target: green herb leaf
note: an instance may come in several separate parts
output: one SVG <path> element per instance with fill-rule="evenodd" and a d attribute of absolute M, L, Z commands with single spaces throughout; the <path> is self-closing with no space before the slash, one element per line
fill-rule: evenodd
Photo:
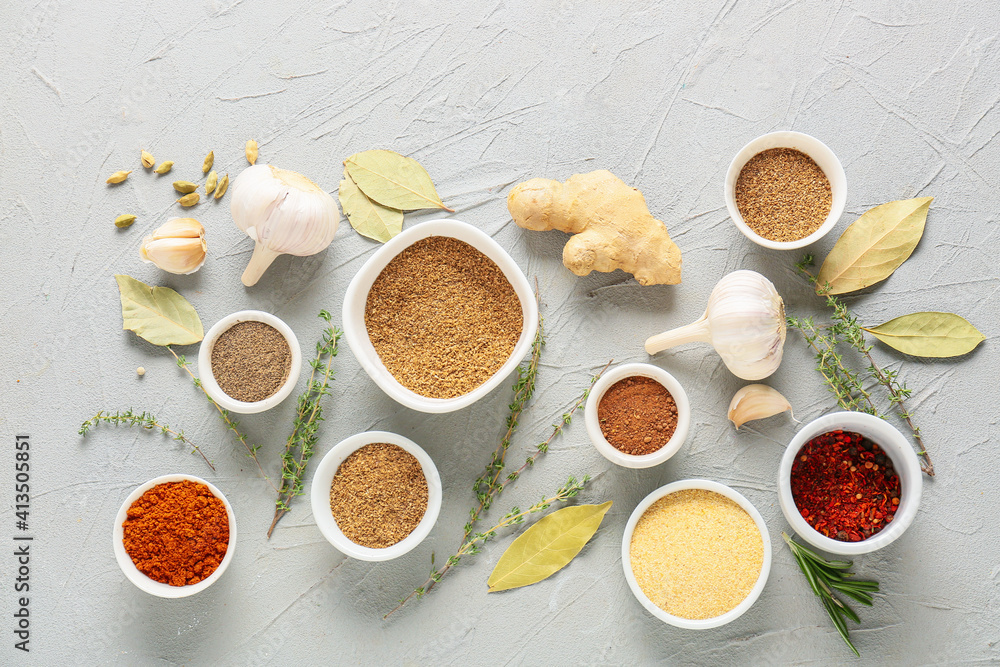
<path fill-rule="evenodd" d="M 612 503 L 608 501 L 600 505 L 583 505 L 568 507 L 547 515 L 513 541 L 498 562 L 488 580 L 489 593 L 531 585 L 545 579 L 567 565 L 595 534 Z"/>
<path fill-rule="evenodd" d="M 862 327 L 885 344 L 908 355 L 939 358 L 963 355 L 975 349 L 986 337 L 964 318 L 955 314 L 944 312 L 919 312 L 899 317 L 872 328 Z"/>
<path fill-rule="evenodd" d="M 816 288 L 819 293 L 838 294 L 856 291 L 877 283 L 889 277 L 911 254 L 921 238 L 932 196 L 892 202 L 870 209 L 846 229 L 824 262 L 817 277 Z"/>
<path fill-rule="evenodd" d="M 388 150 L 370 150 L 354 154 L 345 160 L 346 171 L 354 182 L 367 197 L 385 207 L 405 211 L 429 208 L 438 208 L 449 210 L 442 202 L 427 171 L 415 160 Z"/>
<path fill-rule="evenodd" d="M 173 345 L 188 345 L 201 341 L 205 335 L 200 318 L 191 304 L 178 293 L 172 289 L 160 286 L 152 287 L 127 275 L 115 275 L 120 292 L 124 330 L 130 330 L 154 345 L 162 346 Z"/>
<path fill-rule="evenodd" d="M 383 206 L 375 202 L 365 195 L 349 175 L 345 168 L 344 179 L 340 182 L 339 191 L 339 200 L 344 213 L 348 218 L 351 225 L 359 234 L 382 243 L 386 242 L 402 231 L 403 215 L 402 211 Z"/>

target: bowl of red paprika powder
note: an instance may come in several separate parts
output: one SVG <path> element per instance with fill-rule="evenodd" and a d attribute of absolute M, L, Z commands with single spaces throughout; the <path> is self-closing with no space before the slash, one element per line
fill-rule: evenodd
<path fill-rule="evenodd" d="M 194 476 L 182 474 L 171 474 L 155 478 L 139 486 L 125 500 L 116 517 L 113 532 L 113 549 L 118 563 L 126 577 L 141 590 L 159 597 L 170 598 L 186 597 L 206 589 L 219 579 L 233 558 L 236 535 L 236 521 L 231 505 L 218 488 L 206 481 Z"/>
<path fill-rule="evenodd" d="M 922 475 L 917 455 L 905 436 L 889 423 L 872 415 L 855 412 L 837 412 L 819 418 L 803 427 L 790 442 L 779 465 L 778 482 L 779 503 L 786 520 L 801 538 L 821 550 L 838 555 L 857 555 L 878 550 L 898 539 L 914 520 L 921 499 Z"/>

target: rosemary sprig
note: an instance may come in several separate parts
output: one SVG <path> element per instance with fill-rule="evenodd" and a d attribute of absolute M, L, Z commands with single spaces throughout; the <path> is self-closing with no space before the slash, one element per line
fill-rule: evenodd
<path fill-rule="evenodd" d="M 274 517 L 266 535 L 270 538 L 277 523 L 290 509 L 291 500 L 303 493 L 305 469 L 314 451 L 319 424 L 323 421 L 321 399 L 329 394 L 329 384 L 333 377 L 333 361 L 338 352 L 338 342 L 342 334 L 338 328 L 329 326 L 324 328 L 320 339 L 316 345 L 316 356 L 310 363 L 312 370 L 305 391 L 299 395 L 292 431 L 288 438 L 282 455 L 281 486 L 278 490 Z M 328 324 L 333 317 L 327 310 L 321 310 L 318 316 Z"/>
<path fill-rule="evenodd" d="M 820 598 L 826 610 L 842 638 L 859 658 L 860 654 L 851 641 L 845 618 L 860 624 L 860 617 L 848 604 L 837 597 L 834 592 L 840 593 L 866 606 L 872 606 L 873 600 L 871 593 L 879 591 L 879 585 L 876 581 L 851 579 L 855 574 L 848 571 L 853 565 L 852 561 L 836 560 L 827 560 L 815 552 L 794 540 L 786 533 L 782 531 L 782 535 L 815 595 Z"/>
<path fill-rule="evenodd" d="M 514 507 L 495 525 L 487 531 L 471 534 L 463 543 L 454 555 L 450 556 L 442 567 L 435 569 L 432 562 L 432 569 L 426 581 L 407 596 L 394 608 L 384 615 L 384 620 L 405 605 L 410 599 L 423 597 L 432 589 L 451 568 L 459 563 L 464 556 L 480 553 L 483 544 L 496 536 L 498 531 L 504 528 L 522 523 L 527 515 L 544 511 L 557 502 L 564 502 L 577 495 L 591 479 L 587 474 L 579 481 L 573 476 L 551 496 L 546 497 L 524 510 Z"/>
<path fill-rule="evenodd" d="M 168 424 L 159 420 L 150 413 L 145 411 L 140 413 L 128 408 L 128 410 L 109 413 L 98 411 L 95 416 L 83 422 L 78 432 L 82 436 L 86 436 L 91 428 L 101 423 L 123 426 L 139 427 L 148 430 L 158 429 L 162 434 L 172 436 L 173 440 L 185 443 L 192 448 L 192 453 L 197 452 L 205 461 L 214 472 L 215 468 L 199 447 L 188 439 L 183 432 L 172 429 Z"/>

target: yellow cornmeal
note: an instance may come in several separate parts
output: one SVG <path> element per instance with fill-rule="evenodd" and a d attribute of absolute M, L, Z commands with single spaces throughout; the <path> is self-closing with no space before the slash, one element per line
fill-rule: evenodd
<path fill-rule="evenodd" d="M 735 502 L 715 492 L 698 489 L 690 489 L 671 493 L 650 506 L 637 522 L 630 544 L 631 567 L 640 588 L 651 601 L 667 613 L 686 619 L 704 619 L 716 617 L 733 609 L 745 599 L 756 583 L 763 565 L 763 544 L 760 532 L 753 518 Z"/>

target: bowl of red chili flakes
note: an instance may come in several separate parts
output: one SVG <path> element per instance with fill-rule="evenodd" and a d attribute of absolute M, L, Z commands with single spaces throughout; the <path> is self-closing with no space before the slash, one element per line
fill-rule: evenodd
<path fill-rule="evenodd" d="M 113 532 L 113 546 L 116 559 L 126 577 L 141 590 L 159 597 L 170 598 L 186 597 L 206 589 L 219 579 L 233 558 L 236 535 L 236 521 L 231 505 L 219 489 L 203 479 L 186 474 L 171 474 L 154 478 L 136 488 L 125 500 L 116 517 Z"/>

